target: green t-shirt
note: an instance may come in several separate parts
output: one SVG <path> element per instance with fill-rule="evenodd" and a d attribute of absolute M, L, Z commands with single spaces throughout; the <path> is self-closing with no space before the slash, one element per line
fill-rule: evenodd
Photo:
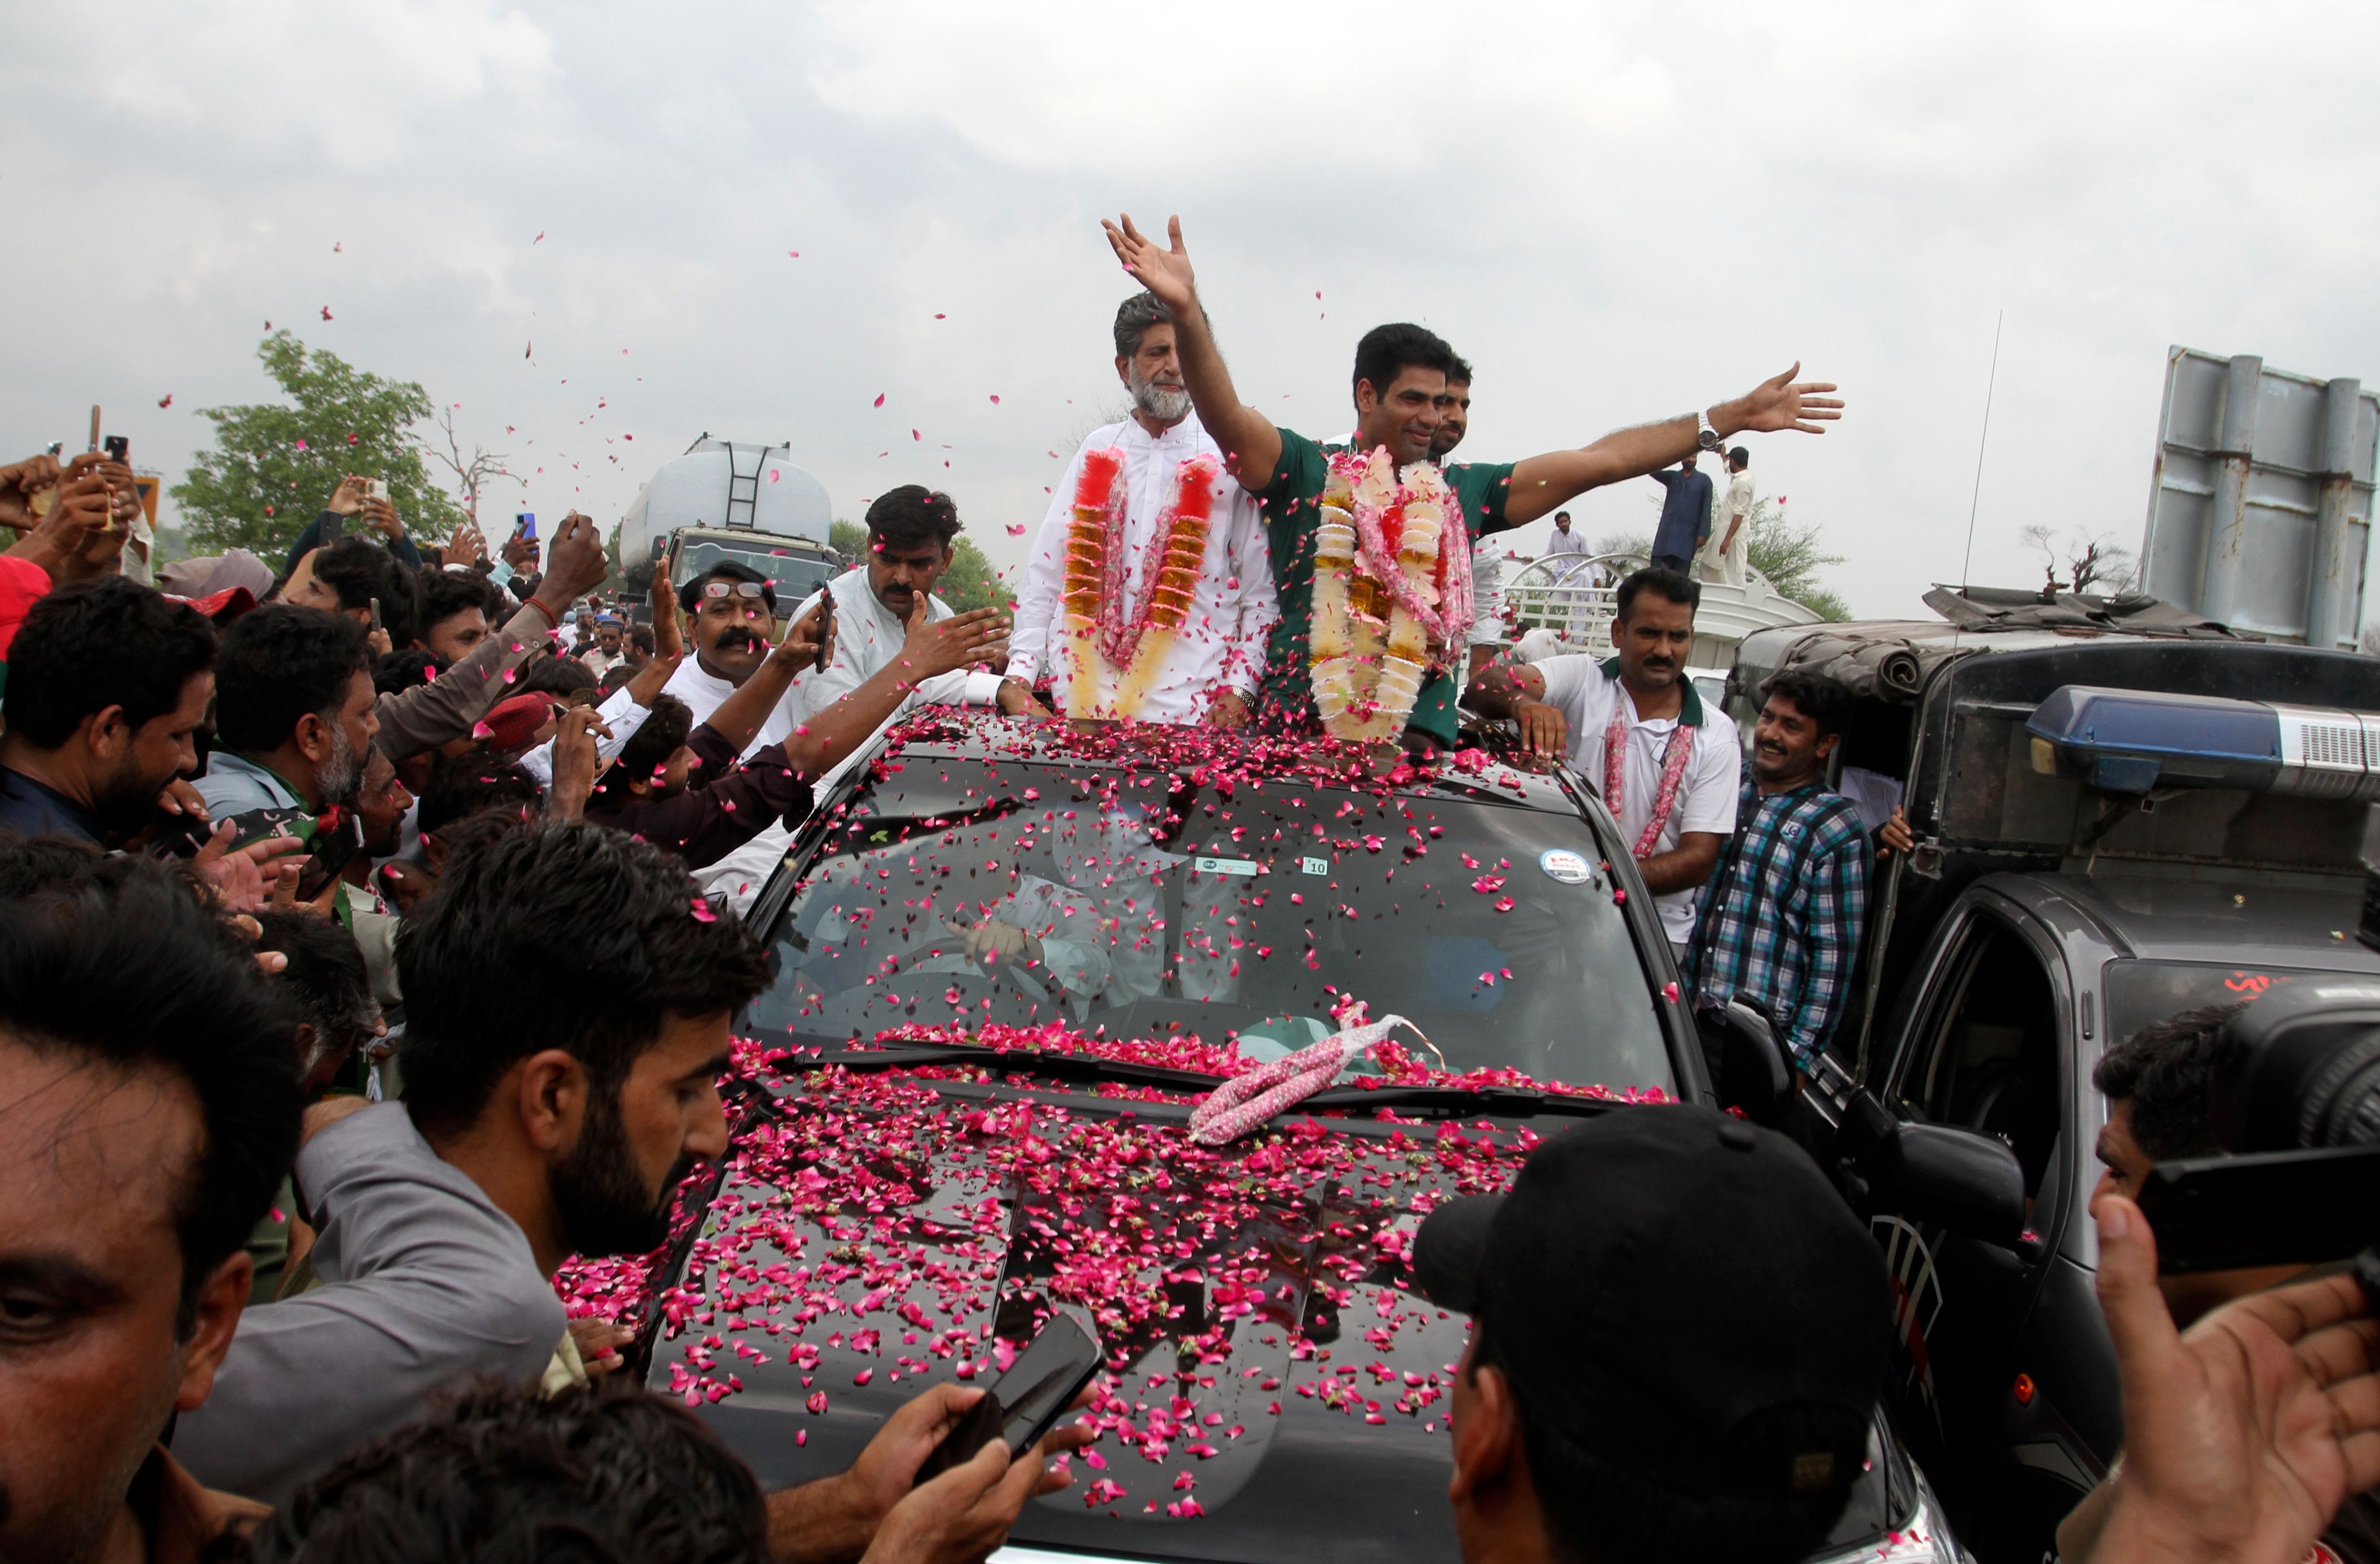
<path fill-rule="evenodd" d="M 1328 479 L 1328 456 L 1349 449 L 1343 443 L 1325 446 L 1282 428 L 1281 456 L 1271 481 L 1257 497 L 1264 516 L 1280 618 L 1271 634 L 1258 699 L 1279 720 L 1293 720 L 1308 728 L 1319 722 L 1312 702 L 1309 661 L 1314 549 L 1319 522 L 1319 501 Z M 1441 547 L 1471 548 L 1471 538 L 1505 529 L 1505 503 L 1513 464 L 1460 464 L 1444 467 L 1441 473 L 1460 503 L 1464 530 L 1441 539 Z M 1444 673 L 1435 673 L 1423 684 L 1408 723 L 1451 745 L 1456 737 L 1455 685 Z"/>

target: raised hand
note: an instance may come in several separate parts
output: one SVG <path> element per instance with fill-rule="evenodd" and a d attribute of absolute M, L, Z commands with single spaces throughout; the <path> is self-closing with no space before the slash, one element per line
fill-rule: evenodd
<path fill-rule="evenodd" d="M 905 682 L 912 685 L 937 675 L 984 663 L 1005 666 L 1009 620 L 995 607 L 972 610 L 938 622 L 929 622 L 930 597 L 918 592 L 909 619 L 907 633 L 900 657 Z"/>
<path fill-rule="evenodd" d="M 57 485 L 62 472 L 55 457 L 44 453 L 0 467 L 0 524 L 20 531 L 32 527 L 38 520 L 31 511 L 32 495 Z"/>
<path fill-rule="evenodd" d="M 405 527 L 394 504 L 384 497 L 371 497 L 363 501 L 358 514 L 371 527 L 392 540 L 402 538 L 406 535 Z"/>
<path fill-rule="evenodd" d="M 58 583 L 104 572 L 104 564 L 84 566 L 85 555 L 97 555 L 103 561 L 112 552 L 119 553 L 128 530 L 115 529 L 114 499 L 102 474 L 90 473 L 70 482 L 59 483 L 48 513 L 6 552 L 39 564 Z"/>
<path fill-rule="evenodd" d="M 1734 408 L 1736 425 L 1741 430 L 1757 432 L 1791 431 L 1822 434 L 1821 423 L 1840 419 L 1843 401 L 1828 394 L 1839 389 L 1833 382 L 1794 382 L 1801 367 L 1797 362 L 1783 372 L 1765 382 L 1738 401 Z"/>
<path fill-rule="evenodd" d="M 2185 1335 L 2178 1335 L 2158 1286 L 2154 1236 L 2137 1205 L 2107 1194 L 2093 1202 L 2101 1255 L 2096 1286 L 2118 1360 L 2128 1448 L 2093 1564 L 2148 1560 L 2295 1564 L 2347 1497 L 2380 1484 L 2380 1328 L 2352 1276 L 2335 1276 L 2243 1297 L 2206 1315 Z"/>
<path fill-rule="evenodd" d="M 1184 248 L 1179 216 L 1168 218 L 1169 249 L 1162 248 L 1141 234 L 1127 212 L 1122 215 L 1121 224 L 1102 220 L 1102 227 L 1120 262 L 1153 295 L 1172 310 L 1187 310 L 1196 299 L 1195 279 L 1189 259 Z"/>
<path fill-rule="evenodd" d="M 466 522 L 456 526 L 442 553 L 444 565 L 468 567 L 477 564 L 486 556 L 486 548 L 483 536 L 473 522 Z"/>
<path fill-rule="evenodd" d="M 827 644 L 827 657 L 831 659 L 833 631 L 831 626 L 822 627 L 825 615 L 825 600 L 822 596 L 820 601 L 789 626 L 785 639 L 771 655 L 799 664 L 814 664 L 820 661 L 821 640 Z M 658 649 L 661 638 L 657 622 L 656 643 Z"/>
<path fill-rule="evenodd" d="M 360 511 L 364 503 L 366 479 L 359 476 L 351 474 L 345 477 L 324 505 L 325 510 L 346 516 L 355 515 Z"/>
<path fill-rule="evenodd" d="M 552 741 L 552 779 L 545 804 L 548 818 L 572 823 L 580 820 L 600 770 L 596 735 L 612 736 L 595 708 L 581 705 L 564 712 Z"/>
<path fill-rule="evenodd" d="M 249 914 L 263 910 L 268 903 L 268 886 L 277 885 L 281 864 L 299 862 L 307 850 L 304 843 L 293 835 L 267 835 L 234 852 L 230 845 L 236 834 L 236 823 L 228 819 L 219 823 L 190 862 L 190 867 L 210 889 L 220 910 L 232 914 Z"/>
<path fill-rule="evenodd" d="M 555 527 L 547 571 L 535 595 L 558 616 L 573 601 L 598 588 L 609 574 L 609 564 L 595 522 L 573 510 Z"/>

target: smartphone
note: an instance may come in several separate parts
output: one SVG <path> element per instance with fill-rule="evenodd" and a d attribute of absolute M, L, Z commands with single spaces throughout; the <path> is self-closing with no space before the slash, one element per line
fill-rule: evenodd
<path fill-rule="evenodd" d="M 319 540 L 318 547 L 327 547 L 341 540 L 344 535 L 346 517 L 341 513 L 325 511 L 321 516 L 318 535 Z"/>
<path fill-rule="evenodd" d="M 813 665 L 814 671 L 823 672 L 829 664 L 832 649 L 832 637 L 834 623 L 834 600 L 831 591 L 821 593 L 819 630 L 820 639 Z"/>
<path fill-rule="evenodd" d="M 1007 1444 L 1012 1460 L 1024 1453 L 1051 1430 L 1100 1366 L 1102 1350 L 1097 1335 L 1070 1311 L 1056 1313 L 1002 1376 L 920 1464 L 915 1483 L 921 1485 L 944 1471 L 970 1460 L 996 1437 Z"/>
<path fill-rule="evenodd" d="M 363 497 L 368 500 L 384 500 L 387 496 L 387 490 L 384 481 L 375 479 L 364 479 Z"/>
<path fill-rule="evenodd" d="M 375 632 L 382 631 L 384 627 L 380 599 L 376 596 L 369 599 L 370 623 L 371 630 Z"/>
<path fill-rule="evenodd" d="M 128 438 L 121 435 L 109 435 L 103 440 L 103 446 L 106 455 L 113 461 L 128 466 Z"/>
<path fill-rule="evenodd" d="M 535 513 L 517 513 L 516 519 L 516 536 L 526 540 L 534 541 L 538 539 Z"/>

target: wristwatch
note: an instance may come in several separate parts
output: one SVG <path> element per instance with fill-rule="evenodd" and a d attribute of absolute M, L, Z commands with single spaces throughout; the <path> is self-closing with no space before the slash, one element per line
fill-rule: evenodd
<path fill-rule="evenodd" d="M 1706 452 L 1718 452 L 1721 447 L 1723 442 L 1709 421 L 1706 412 L 1698 410 L 1695 415 L 1698 431 L 1697 440 L 1699 448 Z"/>

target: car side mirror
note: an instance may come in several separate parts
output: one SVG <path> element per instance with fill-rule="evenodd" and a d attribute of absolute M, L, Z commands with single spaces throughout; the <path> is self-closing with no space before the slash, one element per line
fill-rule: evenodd
<path fill-rule="evenodd" d="M 1864 1159 L 1864 1172 L 1877 1205 L 1905 1217 L 1937 1223 L 1952 1231 L 2013 1250 L 2022 1247 L 2027 1215 L 2022 1170 L 2011 1148 L 1998 1139 L 1971 1131 L 1929 1123 L 1900 1121 L 1883 1134 Z"/>
<path fill-rule="evenodd" d="M 1767 1018 L 1740 999 L 1720 1009 L 1702 1011 L 1697 1017 L 1706 1058 L 1723 1106 L 1739 1109 L 1754 1123 L 1771 1126 L 1782 1119 L 1793 1097 L 1791 1073 Z"/>

